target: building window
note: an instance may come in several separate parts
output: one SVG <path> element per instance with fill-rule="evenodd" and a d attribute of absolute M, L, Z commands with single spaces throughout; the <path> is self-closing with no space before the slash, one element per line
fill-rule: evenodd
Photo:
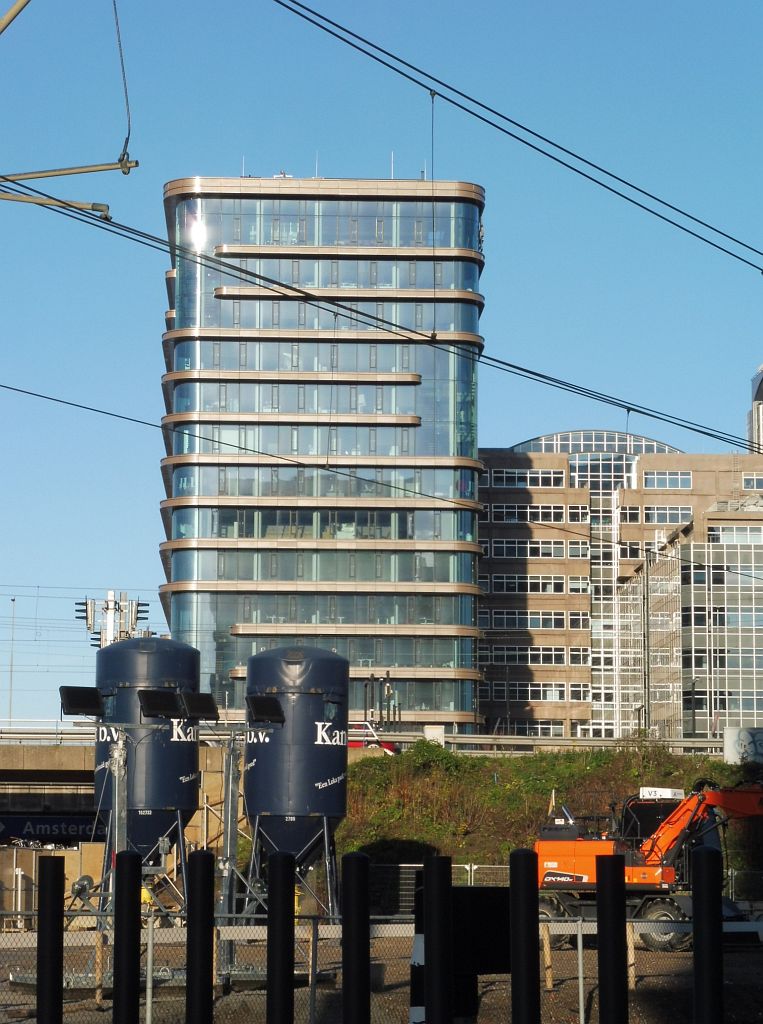
<path fill-rule="evenodd" d="M 517 489 L 527 489 L 539 487 L 548 487 L 559 488 L 564 487 L 564 471 L 560 470 L 502 469 L 493 469 L 492 474 L 492 486 L 496 488 Z"/>
<path fill-rule="evenodd" d="M 569 611 L 569 629 L 590 629 L 590 617 L 588 612 L 584 611 Z"/>
<path fill-rule="evenodd" d="M 563 611 L 549 610 L 503 609 L 495 609 L 492 613 L 494 629 L 500 629 L 509 631 L 520 630 L 524 631 L 533 629 L 565 629 L 565 615 Z"/>
<path fill-rule="evenodd" d="M 503 665 L 564 665 L 566 661 L 566 651 L 564 647 L 558 647 L 507 645 L 494 645 L 492 649 L 492 663 Z"/>
<path fill-rule="evenodd" d="M 586 701 L 590 702 L 591 698 L 591 691 L 589 683 L 579 682 L 569 682 L 569 699 L 572 701 Z"/>
<path fill-rule="evenodd" d="M 568 541 L 568 553 L 570 558 L 580 558 L 584 559 L 589 557 L 589 546 L 587 541 Z"/>
<path fill-rule="evenodd" d="M 691 489 L 692 485 L 692 475 L 691 471 L 645 471 L 643 475 L 644 485 L 644 489 Z"/>
<path fill-rule="evenodd" d="M 641 544 L 637 541 L 628 541 L 619 543 L 619 557 L 622 559 L 639 559 L 642 557 L 641 550 Z"/>
<path fill-rule="evenodd" d="M 644 506 L 644 524 L 677 524 L 690 522 L 692 518 L 692 506 Z"/>
<path fill-rule="evenodd" d="M 565 554 L 564 547 L 564 541 L 559 540 L 511 539 L 499 538 L 492 541 L 493 557 L 498 558 L 524 559 L 531 558 L 564 558 Z"/>
<path fill-rule="evenodd" d="M 591 662 L 591 652 L 589 647 L 569 647 L 569 665 L 589 665 Z"/>
<path fill-rule="evenodd" d="M 497 523 L 542 522 L 554 522 L 563 523 L 565 510 L 563 505 L 527 504 L 516 504 L 512 505 L 494 504 L 492 508 L 492 521 Z"/>
<path fill-rule="evenodd" d="M 526 703 L 531 702 L 556 702 L 565 700 L 565 684 L 561 682 L 550 682 L 528 681 L 517 682 L 511 681 L 508 685 L 508 695 L 510 701 Z"/>
<path fill-rule="evenodd" d="M 708 526 L 708 544 L 744 544 L 759 545 L 763 543 L 763 527 L 750 525 L 727 525 Z"/>
<path fill-rule="evenodd" d="M 564 576 L 560 575 L 493 574 L 492 579 L 492 593 L 564 593 Z"/>
<path fill-rule="evenodd" d="M 640 523 L 640 506 L 624 506 L 619 509 L 621 523 Z"/>
<path fill-rule="evenodd" d="M 570 576 L 568 579 L 568 592 L 571 594 L 586 594 L 590 592 L 590 580 L 588 576 Z"/>
<path fill-rule="evenodd" d="M 743 478 L 742 488 L 745 490 L 763 490 L 763 474 L 757 474 L 744 475 Z"/>
<path fill-rule="evenodd" d="M 682 623 L 683 626 L 689 626 L 694 625 L 700 627 L 707 627 L 707 607 L 698 605 L 683 607 L 681 611 Z M 717 625 L 715 613 L 713 616 L 713 625 Z M 718 609 L 713 609 L 714 614 Z"/>
<path fill-rule="evenodd" d="M 568 521 L 571 523 L 585 523 L 589 521 L 589 507 L 586 505 L 570 505 L 568 509 Z"/>
<path fill-rule="evenodd" d="M 537 737 L 564 737 L 564 723 L 560 720 L 522 720 L 514 719 L 509 724 L 509 734 L 514 736 Z"/>

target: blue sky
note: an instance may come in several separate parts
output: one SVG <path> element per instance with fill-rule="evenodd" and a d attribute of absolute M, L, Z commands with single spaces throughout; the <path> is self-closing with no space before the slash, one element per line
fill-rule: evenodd
<path fill-rule="evenodd" d="M 469 9 L 452 0 L 364 5 L 325 0 L 320 11 L 525 124 L 751 244 L 763 248 L 759 186 L 761 104 L 759 61 L 763 6 L 749 1 L 725 6 L 701 0 L 631 4 L 486 1 Z M 751 377 L 763 357 L 759 341 L 763 284 L 759 273 L 634 209 L 437 99 L 435 103 L 434 176 L 475 181 L 487 188 L 483 334 L 491 354 L 743 435 Z M 231 0 L 215 9 L 194 0 L 178 4 L 141 1 L 119 7 L 132 114 L 131 154 L 142 166 L 128 176 L 111 173 L 38 184 L 64 198 L 108 202 L 114 219 L 163 235 L 162 186 L 173 177 L 279 173 L 328 176 L 389 177 L 392 153 L 396 177 L 416 177 L 431 166 L 431 105 L 428 93 L 391 74 L 267 0 Z M 0 393 L 4 498 L 0 507 L 0 722 L 9 705 L 11 597 L 16 597 L 13 654 L 13 719 L 55 718 L 59 684 L 91 683 L 94 653 L 73 620 L 73 600 L 120 588 L 151 602 L 153 629 L 164 626 L 158 601 L 162 446 L 159 432 L 5 392 Z M 42 210 L 2 202 L 0 382 L 158 422 L 163 412 L 161 389 L 165 256 Z M 5 173 L 116 160 L 127 128 L 110 1 L 86 0 L 65 8 L 51 0 L 34 0 L 0 38 L 3 159 Z M 498 446 L 562 428 L 625 428 L 625 414 L 487 369 L 480 380 L 480 444 Z M 722 450 L 710 441 L 632 415 L 630 428 L 689 450 Z"/>

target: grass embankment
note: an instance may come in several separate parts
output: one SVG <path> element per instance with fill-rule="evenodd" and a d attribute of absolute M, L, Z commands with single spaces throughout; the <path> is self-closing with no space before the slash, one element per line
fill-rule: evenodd
<path fill-rule="evenodd" d="M 531 846 L 547 816 L 551 794 L 555 791 L 557 807 L 565 803 L 575 815 L 606 814 L 613 800 L 619 805 L 643 785 L 690 789 L 697 778 L 709 778 L 721 785 L 733 785 L 742 780 L 744 769 L 702 756 L 677 756 L 658 744 L 636 741 L 617 749 L 593 749 L 494 759 L 455 754 L 422 740 L 400 756 L 363 759 L 350 767 L 348 777 L 348 815 L 336 833 L 339 854 L 362 849 L 376 861 L 417 863 L 427 851 L 449 855 L 457 863 L 504 864 L 513 848 Z M 751 823 L 731 823 L 728 846 L 739 848 L 735 866 L 762 867 L 759 839 L 763 818 Z"/>

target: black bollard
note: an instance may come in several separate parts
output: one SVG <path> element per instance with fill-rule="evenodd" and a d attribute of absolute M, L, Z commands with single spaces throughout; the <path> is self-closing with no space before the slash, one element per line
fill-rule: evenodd
<path fill-rule="evenodd" d="M 36 1020 L 41 1024 L 61 1024 L 63 1017 L 63 935 L 64 887 L 65 881 L 64 862 L 62 857 L 44 856 L 39 859 L 38 922 L 36 992 Z"/>
<path fill-rule="evenodd" d="M 267 912 L 267 967 L 266 1024 L 294 1024 L 294 907 L 295 859 L 293 855 L 285 853 L 273 853 L 268 857 L 267 866 L 268 877 Z"/>
<path fill-rule="evenodd" d="M 691 862 L 693 901 L 693 921 L 694 1005 L 693 1018 L 694 1024 L 714 1024 L 724 1019 L 723 1000 L 723 953 L 722 946 L 723 934 L 722 901 L 723 861 L 720 850 L 701 846 L 692 851 Z"/>
<path fill-rule="evenodd" d="M 453 1014 L 453 956 L 451 878 L 451 858 L 442 856 L 432 856 L 425 859 L 423 901 L 424 905 L 425 996 L 426 1024 L 452 1024 Z"/>
<path fill-rule="evenodd" d="M 361 853 L 349 853 L 342 858 L 342 974 L 343 1024 L 370 1024 L 370 913 L 369 890 L 369 857 Z"/>
<path fill-rule="evenodd" d="M 426 1020 L 425 1001 L 425 989 L 424 924 L 423 893 L 423 870 L 416 870 L 414 878 L 414 935 L 411 958 L 409 996 L 409 1024 L 421 1024 Z"/>
<path fill-rule="evenodd" d="M 139 1024 L 141 941 L 140 899 L 142 859 L 139 853 L 122 851 L 116 854 L 114 880 L 114 946 L 113 969 L 113 1024 Z"/>
<path fill-rule="evenodd" d="M 599 1016 L 600 1024 L 628 1024 L 628 1011 L 626 915 L 624 865 L 623 854 L 596 856 L 597 949 L 598 957 Z"/>
<path fill-rule="evenodd" d="M 510 917 L 509 921 L 511 968 L 511 999 L 513 1024 L 540 1024 L 539 902 L 538 897 L 538 861 L 536 852 L 528 849 L 518 849 L 511 852 L 509 860 L 510 878 Z"/>
<path fill-rule="evenodd" d="M 213 1017 L 214 959 L 214 854 L 207 850 L 198 850 L 190 854 L 188 861 L 188 888 L 186 900 L 187 924 L 186 990 L 186 1024 L 211 1024 Z"/>

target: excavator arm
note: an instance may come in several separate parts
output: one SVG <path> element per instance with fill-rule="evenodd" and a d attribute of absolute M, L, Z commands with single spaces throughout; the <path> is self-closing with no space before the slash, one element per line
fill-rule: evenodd
<path fill-rule="evenodd" d="M 752 784 L 729 788 L 717 788 L 702 780 L 688 796 L 680 802 L 651 835 L 641 844 L 640 849 L 646 864 L 673 865 L 689 836 L 698 831 L 702 824 L 713 823 L 715 811 L 722 811 L 724 820 L 763 815 L 763 785 Z"/>

